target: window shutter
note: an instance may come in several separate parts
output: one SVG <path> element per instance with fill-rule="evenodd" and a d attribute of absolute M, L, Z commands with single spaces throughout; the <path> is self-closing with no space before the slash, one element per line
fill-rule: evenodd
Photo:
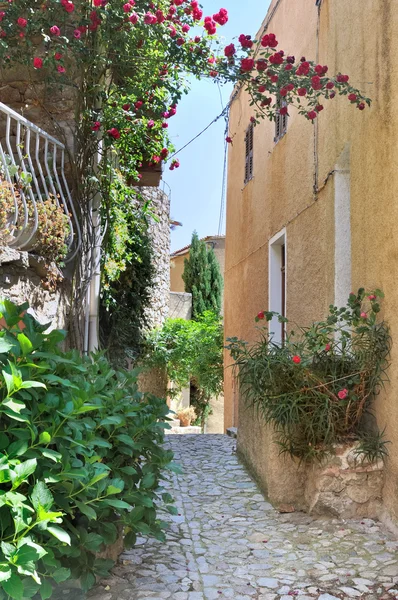
<path fill-rule="evenodd" d="M 254 126 L 251 122 L 246 131 L 245 142 L 245 176 L 244 183 L 246 183 L 252 178 L 253 174 L 253 148 Z"/>

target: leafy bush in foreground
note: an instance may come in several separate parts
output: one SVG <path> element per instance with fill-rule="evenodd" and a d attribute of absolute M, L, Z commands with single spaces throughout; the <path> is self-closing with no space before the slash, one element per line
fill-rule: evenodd
<path fill-rule="evenodd" d="M 160 488 L 165 469 L 173 469 L 172 453 L 162 447 L 168 409 L 164 400 L 138 392 L 135 373 L 113 370 L 104 355 L 82 358 L 77 352 L 63 353 L 57 347 L 66 335 L 60 330 L 45 333 L 45 328 L 24 312 L 28 305 L 17 307 L 8 301 L 0 301 L 0 314 L 8 326 L 0 332 L 0 531 L 1 546 L 0 561 L 0 597 L 10 597 L 16 600 L 32 597 L 38 592 L 43 600 L 51 596 L 54 584 L 72 578 L 79 578 L 84 589 L 92 587 L 97 576 L 106 575 L 113 562 L 97 557 L 97 553 L 116 541 L 123 529 L 126 547 L 133 545 L 137 534 L 151 535 L 163 540 L 165 523 L 160 520 L 157 511 L 165 509 L 175 512 L 171 496 Z"/>

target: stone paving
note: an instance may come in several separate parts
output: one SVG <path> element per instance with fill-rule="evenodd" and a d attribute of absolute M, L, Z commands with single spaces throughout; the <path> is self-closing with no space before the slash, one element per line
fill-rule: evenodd
<path fill-rule="evenodd" d="M 142 539 L 136 548 L 122 555 L 120 563 L 114 570 L 112 578 L 104 582 L 89 594 L 91 600 L 223 600 L 290 600 L 293 596 L 301 600 L 331 600 L 355 598 L 374 600 L 398 598 L 398 541 L 378 523 L 368 519 L 361 521 L 340 521 L 333 519 L 315 519 L 303 513 L 279 514 L 264 498 L 237 458 L 235 451 L 235 441 L 222 435 L 169 436 L 168 441 L 184 471 L 183 475 L 175 476 L 171 486 L 179 512 L 179 516 L 172 517 L 166 543 Z"/>

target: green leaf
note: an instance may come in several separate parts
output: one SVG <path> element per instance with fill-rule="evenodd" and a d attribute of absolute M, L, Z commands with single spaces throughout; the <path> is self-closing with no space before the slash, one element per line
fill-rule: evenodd
<path fill-rule="evenodd" d="M 16 413 L 19 414 L 22 410 L 26 408 L 26 406 L 22 401 L 9 397 L 8 397 L 2 402 L 2 406 L 4 406 Z"/>
<path fill-rule="evenodd" d="M 135 475 L 137 474 L 137 470 L 130 466 L 126 466 L 126 467 L 119 468 L 121 469 L 119 470 L 128 475 Z"/>
<path fill-rule="evenodd" d="M 56 538 L 62 542 L 68 545 L 71 545 L 71 540 L 69 534 L 64 530 L 59 527 L 55 526 L 49 526 L 47 529 L 48 533 L 49 532 Z"/>
<path fill-rule="evenodd" d="M 15 468 L 11 472 L 11 480 L 13 485 L 13 489 L 15 489 L 24 481 L 31 475 L 35 472 L 37 465 L 37 459 L 30 459 L 13 467 Z"/>
<path fill-rule="evenodd" d="M 82 514 L 86 516 L 91 520 L 96 520 L 97 516 L 97 514 L 95 510 L 90 506 L 79 501 L 75 500 L 75 503 L 78 508 Z"/>
<path fill-rule="evenodd" d="M 22 455 L 26 452 L 28 448 L 28 444 L 26 440 L 20 440 L 15 442 L 14 442 L 8 447 L 7 452 L 8 456 L 11 458 Z"/>
<path fill-rule="evenodd" d="M 42 600 L 46 600 L 52 596 L 53 592 L 53 588 L 51 584 L 48 580 L 49 579 L 42 579 L 42 581 L 39 589 Z"/>
<path fill-rule="evenodd" d="M 83 591 L 88 591 L 95 584 L 96 580 L 95 576 L 93 573 L 89 572 L 85 572 L 80 578 L 81 586 Z"/>
<path fill-rule="evenodd" d="M 125 434 L 121 434 L 116 436 L 116 439 L 120 441 L 129 446 L 134 447 L 136 446 L 136 444 L 132 438 Z"/>
<path fill-rule="evenodd" d="M 6 337 L 2 336 L 0 338 L 0 354 L 7 353 L 12 349 L 13 345 L 11 342 L 4 338 Z"/>
<path fill-rule="evenodd" d="M 62 456 L 60 453 L 50 449 L 44 448 L 46 449 L 38 448 L 46 458 L 48 458 L 57 463 L 62 461 Z"/>
<path fill-rule="evenodd" d="M 14 392 L 14 380 L 12 375 L 3 370 L 2 373 L 3 376 L 6 384 L 8 396 Z"/>
<path fill-rule="evenodd" d="M 52 574 L 53 579 L 58 583 L 65 581 L 71 577 L 71 573 L 70 569 L 61 567 L 63 568 L 57 568 Z"/>
<path fill-rule="evenodd" d="M 94 485 L 94 484 L 107 477 L 109 477 L 109 473 L 108 471 L 104 471 L 100 473 L 99 473 L 93 477 L 90 481 L 88 485 L 89 487 Z"/>
<path fill-rule="evenodd" d="M 40 388 L 38 387 L 42 388 L 47 389 L 46 385 L 43 383 L 38 381 L 32 380 L 28 380 L 22 382 L 19 389 Z"/>
<path fill-rule="evenodd" d="M 102 537 L 98 534 L 92 532 L 87 535 L 87 536 L 84 541 L 84 547 L 91 551 L 95 552 L 99 551 L 99 550 L 102 545 L 104 541 Z"/>
<path fill-rule="evenodd" d="M 77 414 L 77 415 L 96 410 L 98 410 L 102 407 L 98 405 L 92 405 L 86 404 L 88 405 L 84 405 L 77 409 L 73 411 L 73 414 Z"/>
<path fill-rule="evenodd" d="M 154 474 L 152 473 L 148 473 L 142 478 L 140 486 L 141 487 L 145 489 L 150 488 L 154 486 L 156 482 L 156 478 Z"/>
<path fill-rule="evenodd" d="M 31 342 L 28 337 L 25 334 L 21 333 L 16 336 L 20 345 L 22 352 L 22 356 L 26 356 L 27 355 L 33 350 L 33 346 Z"/>
<path fill-rule="evenodd" d="M 9 564 L 5 563 L 0 563 L 0 582 L 8 580 L 11 576 L 12 572 L 10 568 Z"/>
<path fill-rule="evenodd" d="M 131 509 L 132 507 L 131 505 L 121 500 L 117 499 L 105 499 L 104 498 L 103 503 L 114 508 L 127 509 Z"/>
<path fill-rule="evenodd" d="M 22 600 L 24 591 L 22 582 L 20 578 L 16 573 L 12 573 L 11 577 L 2 583 L 2 588 L 9 596 L 15 600 Z"/>
<path fill-rule="evenodd" d="M 53 497 L 50 491 L 44 482 L 38 481 L 35 485 L 31 497 L 32 503 L 36 511 L 39 511 L 42 507 L 45 511 L 49 511 L 54 501 Z"/>
<path fill-rule="evenodd" d="M 25 544 L 18 549 L 13 558 L 13 562 L 17 565 L 24 565 L 29 562 L 34 562 L 38 560 L 39 554 L 36 548 L 27 544 Z"/>

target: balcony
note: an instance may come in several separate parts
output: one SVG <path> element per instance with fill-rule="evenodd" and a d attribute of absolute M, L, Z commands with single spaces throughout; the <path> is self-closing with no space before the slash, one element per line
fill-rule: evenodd
<path fill-rule="evenodd" d="M 17 250 L 41 254 L 40 247 L 54 239 L 54 223 L 62 223 L 62 229 L 58 228 L 57 235 L 61 237 L 61 241 L 64 263 L 70 262 L 76 255 L 81 244 L 81 232 L 65 173 L 65 146 L 56 139 L 25 118 L 0 102 L 0 245 L 8 246 Z"/>

